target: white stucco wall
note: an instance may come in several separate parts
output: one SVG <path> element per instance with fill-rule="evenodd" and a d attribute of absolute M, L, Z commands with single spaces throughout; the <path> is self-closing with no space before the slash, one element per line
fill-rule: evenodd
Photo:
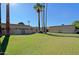
<path fill-rule="evenodd" d="M 32 33 L 32 30 L 30 28 L 32 27 L 25 25 L 27 26 L 23 25 L 19 25 L 13 24 L 11 25 L 10 26 L 10 34 L 21 34 L 19 35 L 23 34 L 27 34 Z M 5 24 L 2 24 L 2 28 L 6 29 L 6 28 Z M 6 30 L 2 30 L 4 34 L 5 32 L 6 34 Z"/>
<path fill-rule="evenodd" d="M 65 26 L 53 26 L 48 28 L 48 29 L 49 32 L 60 33 L 58 32 L 63 33 L 75 33 L 75 27 L 73 26 L 69 26 L 71 25 L 67 26 L 69 25 Z"/>

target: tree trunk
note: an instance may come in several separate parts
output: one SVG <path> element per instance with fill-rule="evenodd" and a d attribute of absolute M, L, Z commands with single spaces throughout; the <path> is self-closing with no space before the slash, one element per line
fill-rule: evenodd
<path fill-rule="evenodd" d="M 6 6 L 6 35 L 10 35 L 10 21 L 9 10 L 9 3 L 7 3 Z"/>
<path fill-rule="evenodd" d="M 1 23 L 1 2 L 0 5 L 0 37 L 2 34 Z"/>
<path fill-rule="evenodd" d="M 43 7 L 42 16 L 42 31 L 44 34 L 45 30 L 45 23 L 44 19 L 45 15 L 45 11 Z"/>
<path fill-rule="evenodd" d="M 46 6 L 46 24 L 45 29 L 45 33 L 47 33 L 47 2 L 45 8 Z"/>
<path fill-rule="evenodd" d="M 40 12 L 38 12 L 38 32 L 40 32 Z"/>

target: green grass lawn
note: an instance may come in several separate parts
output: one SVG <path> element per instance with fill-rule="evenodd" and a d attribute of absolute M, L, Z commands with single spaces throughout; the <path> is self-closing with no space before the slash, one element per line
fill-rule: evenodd
<path fill-rule="evenodd" d="M 51 35 L 53 36 L 44 34 L 39 34 L 25 35 L 11 35 L 9 41 L 5 54 L 10 55 L 18 55 L 16 54 L 21 55 L 51 55 L 49 54 L 53 55 L 51 54 L 57 55 L 62 54 L 60 55 L 65 54 L 69 54 L 67 55 L 74 54 L 79 54 L 79 38 L 77 37 L 71 37 L 67 37 L 67 34 L 58 34 L 54 33 L 52 34 L 59 35 L 64 35 L 64 37 L 60 36 L 55 36 Z M 79 36 L 79 34 L 68 34 L 68 36 L 70 35 L 71 36 Z M 3 41 L 4 37 L 4 36 L 0 38 L 1 42 Z"/>

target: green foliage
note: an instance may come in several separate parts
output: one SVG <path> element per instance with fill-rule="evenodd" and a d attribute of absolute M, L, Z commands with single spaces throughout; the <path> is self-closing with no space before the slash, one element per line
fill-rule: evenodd
<path fill-rule="evenodd" d="M 42 9 L 46 6 L 41 5 L 43 4 L 37 3 L 38 4 L 34 5 L 34 9 L 38 12 L 42 11 Z"/>
<path fill-rule="evenodd" d="M 75 21 L 74 23 L 73 21 L 73 25 L 75 26 L 75 28 L 79 29 L 79 21 Z"/>
<path fill-rule="evenodd" d="M 19 24 L 22 25 L 26 25 L 22 22 L 17 23 Z"/>

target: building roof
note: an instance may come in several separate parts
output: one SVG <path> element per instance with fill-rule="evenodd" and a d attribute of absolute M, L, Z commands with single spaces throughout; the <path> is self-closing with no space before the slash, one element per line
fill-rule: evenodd
<path fill-rule="evenodd" d="M 16 26 L 22 26 L 33 27 L 28 25 L 16 24 L 11 24 L 9 25 Z M 2 23 L 2 25 L 6 25 L 6 23 Z"/>
<path fill-rule="evenodd" d="M 60 25 L 58 26 L 49 26 L 52 27 L 62 27 L 65 26 L 63 27 L 70 26 L 74 26 L 72 25 Z"/>

